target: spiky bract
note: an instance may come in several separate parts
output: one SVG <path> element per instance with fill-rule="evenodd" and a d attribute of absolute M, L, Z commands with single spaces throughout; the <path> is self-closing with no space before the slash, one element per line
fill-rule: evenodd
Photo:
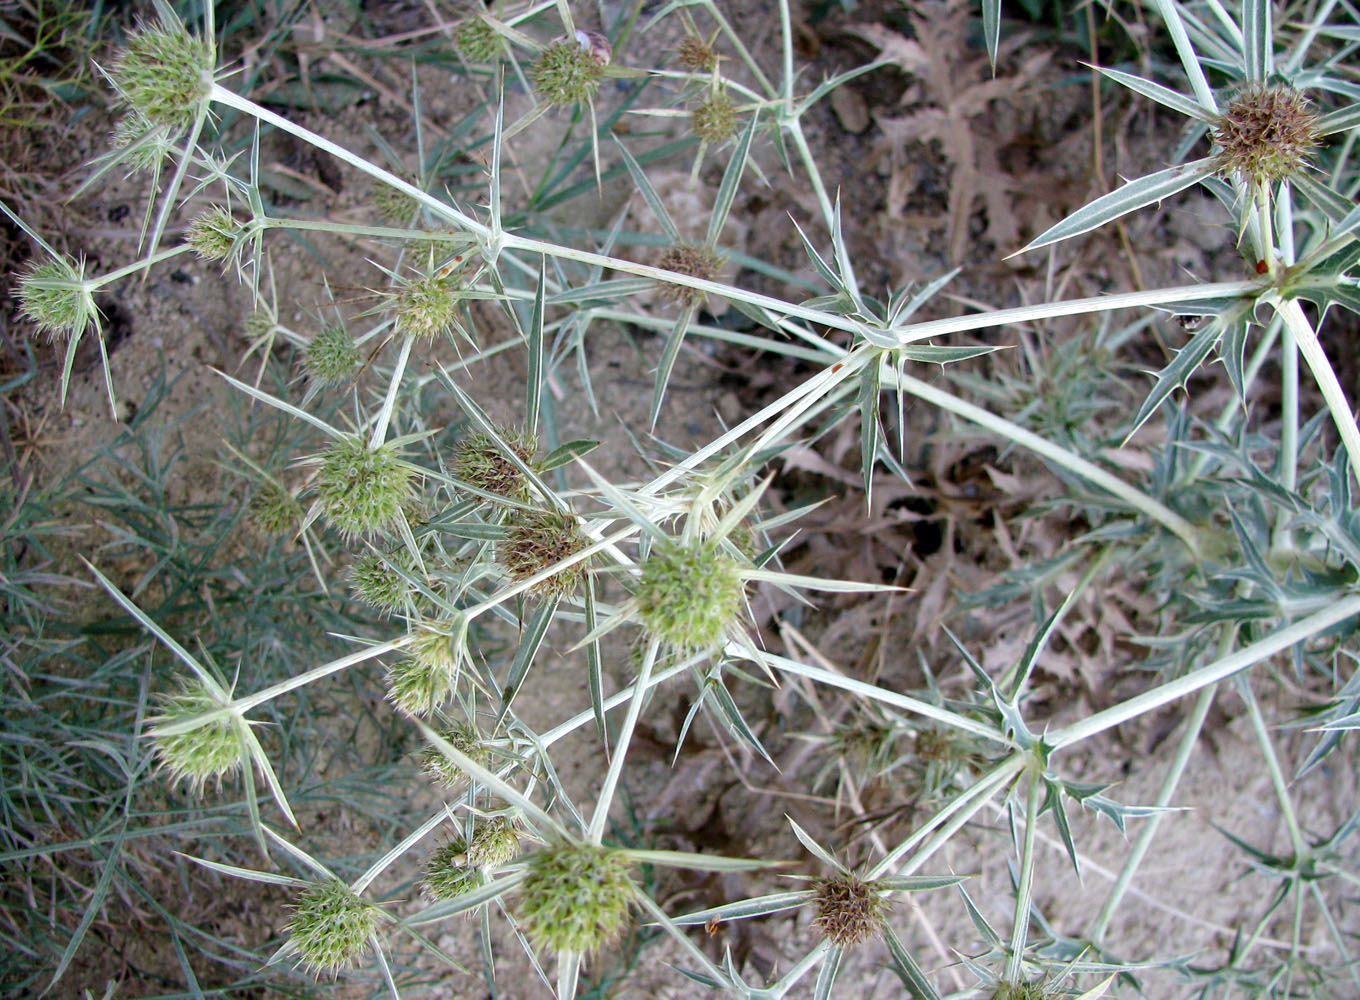
<path fill-rule="evenodd" d="M 186 242 L 198 256 L 208 260 L 225 261 L 233 255 L 244 232 L 244 227 L 224 206 L 214 206 L 191 220 L 186 236 Z"/>
<path fill-rule="evenodd" d="M 187 130 L 204 107 L 211 88 L 216 59 L 213 45 L 208 40 L 192 37 L 181 24 L 163 24 L 153 26 L 142 25 L 114 60 L 109 75 L 120 95 L 128 106 L 152 126 L 164 126 L 176 134 Z"/>
<path fill-rule="evenodd" d="M 338 881 L 317 882 L 306 889 L 296 903 L 287 927 L 294 952 L 302 964 L 314 973 L 332 973 L 353 965 L 375 933 L 382 912 L 377 906 L 362 899 L 346 885 Z"/>
<path fill-rule="evenodd" d="M 575 40 L 564 39 L 552 43 L 546 47 L 533 71 L 533 82 L 540 97 L 547 103 L 554 106 L 564 106 L 589 101 L 596 93 L 605 68 L 589 47 Z"/>
<path fill-rule="evenodd" d="M 92 290 L 86 282 L 84 261 L 74 261 L 63 257 L 50 259 L 29 267 L 18 280 L 18 294 L 23 314 L 31 320 L 53 340 L 67 340 L 82 333 L 90 323 L 98 318 Z"/>
<path fill-rule="evenodd" d="M 363 362 L 362 354 L 343 325 L 337 323 L 323 327 L 316 335 L 308 346 L 305 361 L 306 371 L 312 382 L 322 385 L 336 385 L 346 382 L 355 376 Z"/>
<path fill-rule="evenodd" d="M 362 433 L 341 438 L 323 455 L 316 483 L 321 510 L 330 525 L 349 541 L 368 534 L 388 535 L 396 532 L 416 502 L 415 482 L 417 469 L 399 457 L 397 448 L 390 443 L 371 449 Z"/>
<path fill-rule="evenodd" d="M 160 767 L 169 773 L 174 784 L 186 780 L 195 794 L 201 795 L 208 781 L 220 782 L 222 778 L 242 768 L 248 753 L 243 736 L 244 722 L 230 712 L 225 712 L 189 730 L 166 735 L 152 729 L 152 736 Z M 198 716 L 223 709 L 224 703 L 199 678 L 188 678 L 182 681 L 178 692 L 161 698 L 163 711 L 156 721 L 162 725 L 186 722 Z"/>
<path fill-rule="evenodd" d="M 555 511 L 516 511 L 511 519 L 507 536 L 498 549 L 499 558 L 516 580 L 527 579 L 572 556 L 586 548 L 589 543 L 574 515 Z M 575 590 L 585 572 L 585 562 L 579 562 L 537 583 L 532 589 L 536 595 L 548 597 L 570 593 Z"/>
<path fill-rule="evenodd" d="M 623 852 L 594 844 L 582 843 L 546 847 L 527 859 L 527 875 L 520 885 L 516 913 L 536 948 L 559 952 L 592 953 L 616 940 L 628 924 L 630 907 L 636 888 L 630 874 L 631 862 Z"/>
<path fill-rule="evenodd" d="M 882 927 L 889 905 L 878 883 L 864 880 L 852 874 L 839 873 L 818 882 L 814 900 L 818 911 L 813 923 L 832 944 L 842 948 L 850 948 L 872 937 Z"/>
<path fill-rule="evenodd" d="M 1211 121 L 1212 138 L 1218 149 L 1215 158 L 1219 174 L 1236 175 L 1248 181 L 1275 182 L 1303 174 L 1307 169 L 1310 157 L 1319 144 L 1319 118 L 1311 109 L 1311 103 L 1299 92 L 1288 86 L 1251 83 L 1229 103 L 1225 112 Z"/>
<path fill-rule="evenodd" d="M 716 542 L 693 542 L 671 541 L 657 545 L 644 564 L 635 595 L 644 626 L 656 639 L 682 650 L 703 649 L 719 643 L 741 612 L 744 588 L 737 563 L 720 549 Z"/>

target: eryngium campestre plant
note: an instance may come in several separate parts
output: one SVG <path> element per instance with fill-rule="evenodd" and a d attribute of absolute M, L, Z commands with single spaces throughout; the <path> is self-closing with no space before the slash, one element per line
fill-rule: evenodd
<path fill-rule="evenodd" d="M 306 889 L 296 903 L 287 928 L 294 951 L 303 966 L 313 973 L 332 973 L 353 965 L 375 933 L 382 912 L 377 906 L 362 899 L 346 885 L 338 881 L 317 882 Z"/>
<path fill-rule="evenodd" d="M 623 852 L 595 844 L 579 843 L 545 847 L 527 859 L 527 875 L 519 887 L 516 914 L 536 948 L 558 952 L 593 953 L 616 940 L 627 926 L 632 899 L 637 890 L 631 876 L 631 862 Z"/>
<path fill-rule="evenodd" d="M 598 59 L 589 45 L 574 39 L 563 39 L 552 43 L 546 47 L 533 71 L 533 82 L 539 96 L 551 106 L 564 106 L 585 102 L 594 96 L 605 70 L 605 64 Z"/>
<path fill-rule="evenodd" d="M 635 595 L 643 625 L 653 637 L 682 651 L 709 648 L 722 640 L 729 625 L 736 621 L 742 609 L 744 588 L 736 561 L 723 552 L 715 541 L 671 541 L 656 545 L 644 564 Z"/>
<path fill-rule="evenodd" d="M 151 126 L 163 126 L 175 133 L 183 132 L 191 126 L 208 98 L 216 62 L 214 48 L 210 41 L 192 36 L 179 23 L 163 23 L 155 26 L 142 25 L 116 57 L 109 71 L 109 77 L 125 103 Z"/>
<path fill-rule="evenodd" d="M 1307 98 L 1289 86 L 1251 83 L 1232 100 L 1224 113 L 1211 121 L 1212 138 L 1218 149 L 1215 156 L 1219 172 L 1224 175 L 1236 175 L 1250 182 L 1276 182 L 1305 173 L 1310 157 L 1319 144 L 1319 120 Z"/>
<path fill-rule="evenodd" d="M 371 449 L 364 435 L 356 434 L 339 439 L 323 456 L 316 483 L 320 508 L 328 523 L 348 541 L 370 534 L 389 535 L 396 532 L 416 500 L 415 481 L 418 469 L 399 457 L 398 449 L 392 442 Z"/>
<path fill-rule="evenodd" d="M 238 770 L 243 766 L 248 753 L 241 728 L 245 724 L 236 716 L 228 712 L 188 730 L 167 735 L 151 731 L 160 768 L 170 773 L 174 785 L 186 779 L 195 794 L 201 795 L 210 780 L 220 783 L 221 778 Z M 155 721 L 159 724 L 181 723 L 225 707 L 204 682 L 195 677 L 184 679 L 177 693 L 161 697 L 163 712 Z"/>
<path fill-rule="evenodd" d="M 814 902 L 818 911 L 813 923 L 832 944 L 842 948 L 849 948 L 859 944 L 876 934 L 883 925 L 889 905 L 881 889 L 876 883 L 863 880 L 852 874 L 839 873 L 818 881 Z"/>

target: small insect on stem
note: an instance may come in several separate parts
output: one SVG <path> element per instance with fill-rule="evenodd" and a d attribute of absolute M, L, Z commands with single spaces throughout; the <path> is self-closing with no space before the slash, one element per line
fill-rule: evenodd
<path fill-rule="evenodd" d="M 1256 273 L 1259 275 L 1265 275 L 1268 271 L 1268 263 L 1263 259 L 1257 262 L 1255 266 Z"/>
<path fill-rule="evenodd" d="M 717 935 L 721 922 L 721 918 L 715 915 L 708 920 L 705 925 L 705 929 L 708 935 L 712 937 Z"/>
<path fill-rule="evenodd" d="M 843 363 L 837 363 L 834 364 L 830 370 L 833 373 L 839 372 L 844 366 Z"/>

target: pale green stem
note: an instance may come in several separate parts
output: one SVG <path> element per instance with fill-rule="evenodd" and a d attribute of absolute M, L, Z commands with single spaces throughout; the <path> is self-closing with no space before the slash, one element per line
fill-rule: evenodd
<path fill-rule="evenodd" d="M 1105 934 L 1114 915 L 1154 839 L 1163 816 L 1156 812 L 1144 820 L 1141 831 L 1112 888 L 1090 932 L 1090 938 L 1098 946 L 1103 945 Z M 1193 753 L 1218 688 L 1212 684 L 1201 691 L 1189 718 L 1154 805 L 1159 809 L 1169 805 Z"/>
<path fill-rule="evenodd" d="M 784 672 L 807 678 L 816 683 L 845 690 L 864 698 L 878 701 L 1010 747 L 1010 743 L 1003 735 L 988 725 L 932 704 L 814 666 L 772 653 L 766 653 L 763 661 Z"/>
<path fill-rule="evenodd" d="M 408 195 L 440 217 L 484 239 L 490 235 L 489 228 L 399 177 L 341 146 L 235 93 L 215 82 L 208 95 L 209 100 L 235 109 L 258 119 L 325 151 L 378 180 Z"/>
<path fill-rule="evenodd" d="M 147 257 L 97 277 L 87 279 L 82 283 L 85 290 L 93 292 L 128 275 L 145 270 L 174 257 L 192 250 L 186 243 L 161 250 Z"/>
<path fill-rule="evenodd" d="M 820 963 L 831 946 L 829 941 L 824 938 L 813 947 L 793 964 L 788 971 L 781 975 L 777 981 L 765 988 L 764 993 L 772 1000 L 779 1000 L 809 972 Z"/>
<path fill-rule="evenodd" d="M 1268 185 L 1263 181 L 1256 181 L 1253 186 L 1253 200 L 1258 227 L 1260 232 L 1258 250 L 1267 267 L 1267 273 L 1272 279 L 1278 275 L 1280 262 L 1276 260 L 1274 249 L 1274 228 L 1271 222 L 1271 201 Z"/>
<path fill-rule="evenodd" d="M 333 233 L 357 237 L 400 240 L 404 242 L 417 241 L 442 242 L 449 240 L 452 232 L 375 226 L 365 226 L 320 220 L 274 217 L 268 217 L 257 220 L 260 227 L 268 229 L 301 230 Z"/>
<path fill-rule="evenodd" d="M 1336 602 L 1329 607 L 1277 631 L 1263 639 L 1216 661 L 1048 735 L 1045 741 L 1053 751 L 1073 744 L 1138 717 L 1229 677 L 1324 631 L 1334 625 L 1360 613 L 1360 595 L 1353 595 Z"/>
<path fill-rule="evenodd" d="M 1288 790 L 1288 786 L 1267 729 L 1249 677 L 1238 677 L 1237 690 L 1247 707 L 1254 734 L 1267 767 L 1280 809 L 1288 830 L 1292 848 L 1296 858 L 1301 859 L 1310 851 L 1299 826 Z"/>
<path fill-rule="evenodd" d="M 368 647 L 285 680 L 247 696 L 234 700 L 231 706 L 232 710 L 242 715 L 254 708 L 284 694 L 356 664 L 402 648 L 411 641 L 412 636 L 406 635 L 378 645 Z"/>
<path fill-rule="evenodd" d="M 1319 342 L 1315 331 L 1295 298 L 1273 303 L 1287 327 L 1294 335 L 1300 352 L 1307 363 L 1335 424 L 1347 453 L 1352 475 L 1360 476 L 1360 431 L 1353 412 L 1337 379 L 1334 371 Z"/>
<path fill-rule="evenodd" d="M 603 710 L 608 711 L 631 700 L 636 692 L 649 690 L 680 674 L 688 672 L 694 665 L 704 659 L 705 654 L 686 659 L 650 676 L 645 687 L 639 687 L 637 683 L 631 684 L 603 701 Z M 544 748 L 564 738 L 577 729 L 595 720 L 594 709 L 587 709 L 540 735 L 537 741 Z"/>
<path fill-rule="evenodd" d="M 1018 986 L 1021 981 L 1021 968 L 1029 924 L 1032 899 L 1035 856 L 1035 841 L 1043 790 L 1043 781 L 1032 764 L 1028 776 L 1028 791 L 1023 849 L 1020 861 L 1021 865 L 1016 895 L 1013 927 L 1005 973 L 1005 981 Z"/>
<path fill-rule="evenodd" d="M 642 661 L 637 680 L 634 684 L 635 692 L 631 700 L 614 746 L 614 752 L 597 801 L 587 834 L 589 841 L 597 845 L 601 843 L 615 791 L 620 777 L 643 702 L 647 700 L 648 682 L 659 652 L 660 642 L 654 638 L 649 644 Z"/>
<path fill-rule="evenodd" d="M 1198 533 L 1194 525 L 1158 501 L 1085 459 L 1009 421 L 902 372 L 890 368 L 884 381 L 885 386 L 891 382 L 903 390 L 940 408 L 956 414 L 1038 454 L 1056 465 L 1073 473 L 1122 500 L 1134 509 L 1160 524 L 1177 537 L 1197 556 L 1199 551 Z"/>
<path fill-rule="evenodd" d="M 403 338 L 402 345 L 392 373 L 382 407 L 375 420 L 369 446 L 370 450 L 375 450 L 382 445 L 386 438 L 387 431 L 395 406 L 402 379 L 408 363 L 415 337 L 408 335 Z"/>
<path fill-rule="evenodd" d="M 793 118 L 783 125 L 785 132 L 791 136 L 811 182 L 826 224 L 828 232 L 832 232 L 835 216 L 834 207 L 825 188 L 815 159 L 806 141 L 799 118 Z M 853 275 L 840 275 L 847 282 L 853 281 Z"/>
<path fill-rule="evenodd" d="M 973 816 L 987 804 L 995 792 L 1009 783 L 1026 765 L 1026 757 L 1018 752 L 1003 760 L 971 786 L 961 792 L 946 806 L 873 866 L 865 876 L 869 880 L 877 879 L 889 874 L 911 874 Z M 935 837 L 901 869 L 894 872 L 894 866 L 920 843 L 933 833 Z"/>

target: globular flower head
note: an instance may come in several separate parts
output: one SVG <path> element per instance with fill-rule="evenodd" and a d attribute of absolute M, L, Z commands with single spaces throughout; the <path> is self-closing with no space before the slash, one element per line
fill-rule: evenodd
<path fill-rule="evenodd" d="M 421 883 L 422 889 L 427 898 L 434 900 L 445 900 L 458 897 L 478 887 L 483 881 L 481 873 L 476 866 L 469 864 L 467 854 L 468 845 L 462 839 L 454 839 L 435 851 L 426 862 Z"/>
<path fill-rule="evenodd" d="M 91 289 L 84 275 L 85 263 L 62 257 L 48 260 L 29 267 L 19 279 L 18 294 L 23 314 L 55 340 L 68 340 L 83 333 L 91 322 L 97 322 L 98 314 Z"/>
<path fill-rule="evenodd" d="M 545 48 L 533 70 L 533 80 L 536 91 L 545 102 L 553 106 L 566 106 L 589 101 L 594 95 L 604 74 L 605 67 L 588 41 L 584 45 L 579 39 L 563 39 L 552 43 Z"/>
<path fill-rule="evenodd" d="M 479 17 L 474 17 L 462 23 L 455 31 L 455 42 L 464 59 L 471 63 L 488 63 L 499 58 L 504 49 L 503 39 L 490 23 Z"/>
<path fill-rule="evenodd" d="M 1215 156 L 1219 173 L 1255 182 L 1275 182 L 1302 174 L 1308 168 L 1310 156 L 1320 143 L 1319 118 L 1307 98 L 1289 86 L 1251 83 L 1234 98 L 1223 113 L 1211 121 L 1211 135 L 1218 149 Z"/>
<path fill-rule="evenodd" d="M 164 126 L 176 135 L 188 129 L 206 104 L 216 63 L 214 48 L 210 41 L 194 37 L 180 24 L 163 23 L 155 26 L 142 25 L 115 58 L 108 74 L 125 103 L 151 126 Z"/>
<path fill-rule="evenodd" d="M 739 119 L 735 104 L 725 92 L 720 90 L 708 97 L 692 111 L 692 129 L 702 139 L 711 143 L 721 143 L 732 137 L 738 131 Z"/>
<path fill-rule="evenodd" d="M 356 434 L 339 439 L 322 457 L 320 470 L 316 478 L 319 506 L 328 522 L 348 540 L 369 534 L 390 534 L 396 531 L 417 501 L 415 485 L 418 470 L 400 457 L 397 447 L 390 443 L 371 449 L 364 435 Z"/>
<path fill-rule="evenodd" d="M 520 884 L 516 914 L 536 948 L 560 952 L 593 953 L 616 940 L 627 926 L 631 902 L 637 890 L 631 876 L 631 862 L 622 851 L 586 843 L 573 843 L 545 847 L 527 859 L 527 875 Z"/>
<path fill-rule="evenodd" d="M 350 569 L 348 576 L 356 597 L 366 604 L 381 611 L 386 615 L 409 613 L 415 609 L 416 601 L 421 596 L 393 565 L 402 566 L 409 571 L 413 569 L 409 556 L 403 548 L 390 554 L 386 560 L 376 553 L 370 552 L 360 557 Z"/>
<path fill-rule="evenodd" d="M 430 341 L 451 327 L 460 328 L 457 322 L 459 310 L 466 298 L 465 290 L 458 280 L 440 277 L 434 273 L 406 280 L 395 292 L 392 301 L 394 313 L 394 331 L 400 335 L 408 335 L 419 341 Z"/>
<path fill-rule="evenodd" d="M 818 881 L 814 902 L 818 911 L 813 923 L 833 945 L 843 948 L 853 947 L 873 936 L 883 925 L 889 905 L 881 887 L 875 882 L 863 880 L 852 874 L 840 873 Z"/>
<path fill-rule="evenodd" d="M 462 441 L 454 453 L 451 470 L 454 477 L 486 492 L 509 499 L 524 501 L 529 498 L 530 488 L 523 474 L 491 437 L 477 432 Z M 499 428 L 499 437 L 526 465 L 532 460 L 537 447 L 535 439 L 530 435 Z"/>
<path fill-rule="evenodd" d="M 387 675 L 389 697 L 400 711 L 411 716 L 421 716 L 431 713 L 449 701 L 455 695 L 461 666 L 461 646 L 464 636 L 462 623 L 456 623 L 453 629 L 423 625 L 414 628 L 412 641 L 403 649 L 403 656 L 393 664 Z"/>
<path fill-rule="evenodd" d="M 519 852 L 519 834 L 511 820 L 503 816 L 492 818 L 480 826 L 467 848 L 468 862 L 485 871 L 492 871 L 510 862 Z"/>
<path fill-rule="evenodd" d="M 736 621 L 742 609 L 744 588 L 737 563 L 723 551 L 715 541 L 677 541 L 658 544 L 643 565 L 635 595 L 644 627 L 657 639 L 681 650 L 696 650 L 713 646 L 722 640 L 729 625 Z"/>
<path fill-rule="evenodd" d="M 456 724 L 440 731 L 439 735 L 463 755 L 485 767 L 492 763 L 493 753 L 473 726 L 461 724 Z M 450 788 L 459 788 L 469 780 L 466 772 L 434 745 L 429 745 L 422 751 L 421 758 L 422 769 L 429 775 Z"/>
<path fill-rule="evenodd" d="M 312 382 L 321 385 L 335 385 L 347 382 L 358 372 L 363 362 L 362 354 L 343 325 L 336 323 L 324 327 L 315 336 L 307 348 L 305 362 L 306 371 Z"/>
<path fill-rule="evenodd" d="M 574 515 L 556 511 L 515 511 L 510 521 L 507 536 L 497 549 L 500 560 L 516 580 L 527 579 L 572 556 L 584 549 L 589 543 Z M 574 591 L 585 572 L 585 562 L 579 562 L 537 583 L 532 589 L 535 594 L 546 597 L 561 595 Z"/>
<path fill-rule="evenodd" d="M 293 534 L 301 525 L 304 515 L 302 505 L 288 488 L 271 479 L 261 481 L 249 504 L 249 519 L 256 529 L 267 536 L 278 537 Z"/>
<path fill-rule="evenodd" d="M 125 151 L 117 158 L 132 171 L 151 169 L 174 152 L 175 132 L 165 125 L 154 125 L 135 110 L 130 110 L 114 126 L 111 136 L 111 144 L 116 149 Z"/>
<path fill-rule="evenodd" d="M 229 711 L 188 730 L 167 735 L 152 729 L 152 736 L 160 767 L 170 773 L 174 785 L 186 779 L 194 793 L 201 795 L 210 780 L 220 784 L 222 778 L 242 768 L 248 752 L 242 733 L 243 721 Z M 163 711 L 156 721 L 162 725 L 185 722 L 193 718 L 225 707 L 204 682 L 195 677 L 182 681 L 178 691 L 161 699 Z"/>
<path fill-rule="evenodd" d="M 344 883 L 332 880 L 313 884 L 305 890 L 295 905 L 287 927 L 294 952 L 302 964 L 314 973 L 332 973 L 354 965 L 375 933 L 382 913 L 379 907 L 362 899 Z"/>
<path fill-rule="evenodd" d="M 659 268 L 710 281 L 715 279 L 726 260 L 707 245 L 690 242 L 678 242 L 664 251 L 656 264 Z M 664 295 L 675 302 L 699 305 L 708 293 L 686 286 L 675 284 L 665 286 Z"/>
<path fill-rule="evenodd" d="M 229 259 L 236 251 L 245 233 L 245 228 L 225 207 L 215 206 L 197 216 L 188 227 L 186 241 L 198 256 L 207 260 L 224 261 Z"/>

